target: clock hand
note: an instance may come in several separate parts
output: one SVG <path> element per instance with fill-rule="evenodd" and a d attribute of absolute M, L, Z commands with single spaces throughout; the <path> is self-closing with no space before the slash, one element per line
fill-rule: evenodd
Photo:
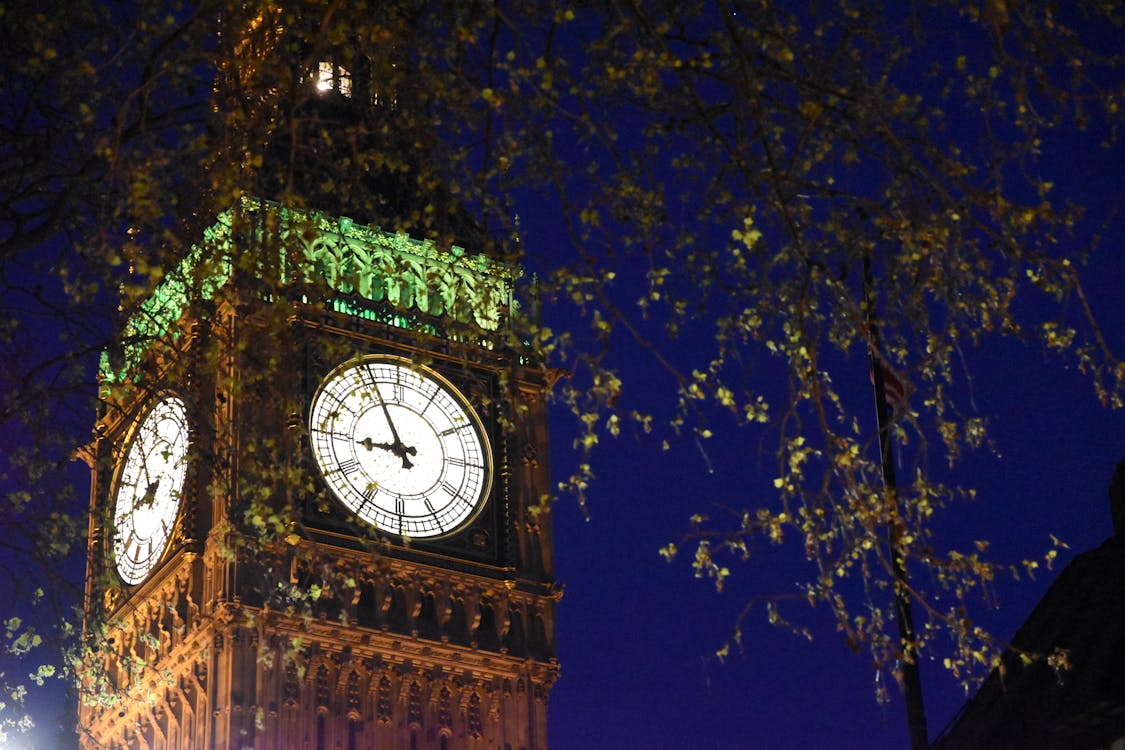
<path fill-rule="evenodd" d="M 377 448 L 391 452 L 396 455 L 404 452 L 411 455 L 416 454 L 416 448 L 405 446 L 400 443 L 376 443 L 369 436 L 361 440 L 356 440 L 355 442 L 370 451 L 375 448 Z"/>
<path fill-rule="evenodd" d="M 356 443 L 363 446 L 370 452 L 372 449 L 377 448 L 384 450 L 393 451 L 393 446 L 389 443 L 374 443 L 370 437 L 367 437 L 362 440 L 355 440 Z"/>
<path fill-rule="evenodd" d="M 158 478 L 148 484 L 143 495 L 135 507 L 152 507 L 157 492 L 159 488 L 160 479 Z"/>
<path fill-rule="evenodd" d="M 407 457 L 409 455 L 416 455 L 416 448 L 412 446 L 406 446 L 401 440 L 395 427 L 388 408 L 382 397 L 377 384 L 373 383 L 372 384 L 392 434 L 394 442 L 387 449 L 391 451 L 394 456 L 401 458 L 403 468 L 408 469 L 412 468 L 413 464 Z M 373 444 L 373 447 L 384 447 L 380 444 Z"/>

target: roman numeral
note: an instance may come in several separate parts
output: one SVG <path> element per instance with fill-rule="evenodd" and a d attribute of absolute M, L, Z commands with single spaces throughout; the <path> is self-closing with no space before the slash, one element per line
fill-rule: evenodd
<path fill-rule="evenodd" d="M 150 558 L 152 554 L 152 541 L 147 539 L 144 543 L 144 551 L 142 554 L 142 544 L 135 541 L 127 550 L 130 558 L 138 563 L 142 563 Z"/>
<path fill-rule="evenodd" d="M 340 473 L 347 475 L 354 472 L 359 468 L 359 462 L 355 459 L 350 459 L 340 463 L 337 468 Z"/>
<path fill-rule="evenodd" d="M 424 415 L 436 397 L 440 390 L 430 382 L 422 379 L 417 389 L 425 395 L 425 388 L 432 387 L 432 389 L 420 413 L 420 414 Z"/>
<path fill-rule="evenodd" d="M 334 431 L 333 429 L 314 426 L 310 430 L 319 436 L 326 438 L 346 439 L 349 437 L 346 433 Z"/>
<path fill-rule="evenodd" d="M 426 507 L 432 517 L 435 524 L 440 532 L 444 532 L 444 526 L 440 517 L 428 498 L 427 497 L 424 501 Z"/>

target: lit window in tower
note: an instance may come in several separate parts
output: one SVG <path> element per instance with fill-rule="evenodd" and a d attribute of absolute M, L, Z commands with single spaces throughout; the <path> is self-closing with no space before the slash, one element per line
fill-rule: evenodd
<path fill-rule="evenodd" d="M 337 71 L 336 82 L 338 91 L 343 95 L 350 98 L 352 95 L 352 83 L 351 74 L 344 68 L 337 66 Z"/>
<path fill-rule="evenodd" d="M 333 63 L 326 61 L 320 61 L 316 86 L 319 91 L 328 91 L 332 89 L 333 85 L 334 71 L 334 67 Z"/>
<path fill-rule="evenodd" d="M 318 91 L 324 92 L 335 91 L 346 97 L 352 97 L 352 80 L 350 72 L 345 68 L 330 61 L 321 61 L 318 65 L 315 84 Z"/>

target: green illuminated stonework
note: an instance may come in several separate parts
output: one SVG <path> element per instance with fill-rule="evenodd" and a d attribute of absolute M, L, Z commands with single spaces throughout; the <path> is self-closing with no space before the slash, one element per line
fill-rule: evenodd
<path fill-rule="evenodd" d="M 486 333 L 499 331 L 512 314 L 514 283 L 519 271 L 516 266 L 454 246 L 445 251 L 433 243 L 354 223 L 351 219 L 286 208 L 274 202 L 244 198 L 238 207 L 223 213 L 175 269 L 169 271 L 128 322 L 124 334 L 124 362 L 116 369 L 103 354 L 101 374 L 109 382 L 120 381 L 141 358 L 151 342 L 174 331 L 174 325 L 195 300 L 211 300 L 228 284 L 241 278 L 255 279 L 264 297 L 287 293 L 303 301 L 320 298 L 333 310 L 405 327 L 417 326 L 434 334 L 435 326 L 416 322 L 421 318 L 437 319 Z"/>

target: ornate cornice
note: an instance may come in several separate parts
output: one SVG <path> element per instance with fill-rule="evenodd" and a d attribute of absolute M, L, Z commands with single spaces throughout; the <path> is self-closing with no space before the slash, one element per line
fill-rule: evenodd
<path fill-rule="evenodd" d="M 514 283 L 519 270 L 514 266 L 482 254 L 472 254 L 457 246 L 442 250 L 435 243 L 358 224 L 349 218 L 289 208 L 267 200 L 244 197 L 238 206 L 222 213 L 176 268 L 170 270 L 129 319 L 123 335 L 125 361 L 117 368 L 103 355 L 101 375 L 110 382 L 120 380 L 144 355 L 151 341 L 169 335 L 179 338 L 175 326 L 194 300 L 211 300 L 239 274 L 278 282 L 269 295 L 289 288 L 300 293 L 318 289 L 346 307 L 355 300 L 396 310 L 408 316 L 420 314 L 493 333 L 510 319 L 514 303 Z M 248 246 L 262 250 L 247 264 Z"/>

